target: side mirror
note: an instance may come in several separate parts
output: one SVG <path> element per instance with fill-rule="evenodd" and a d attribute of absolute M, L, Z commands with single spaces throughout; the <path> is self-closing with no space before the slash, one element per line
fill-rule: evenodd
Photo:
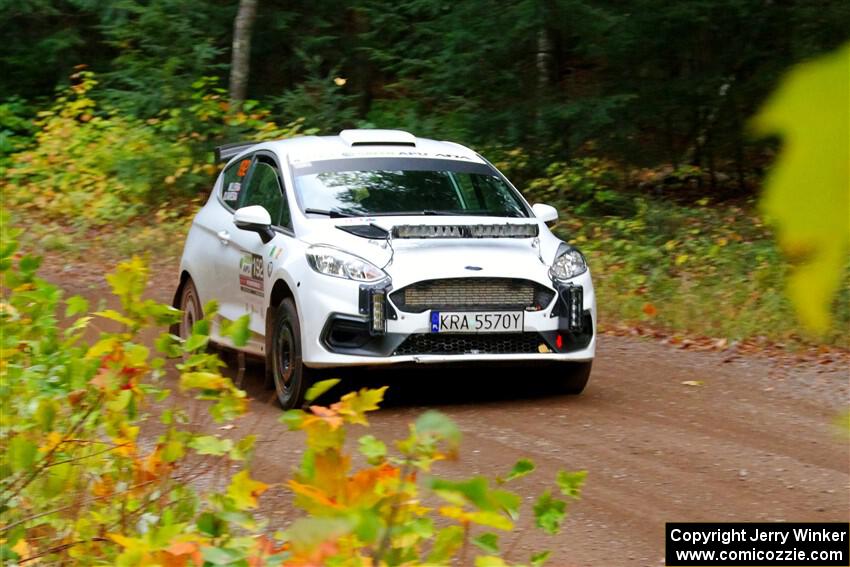
<path fill-rule="evenodd" d="M 274 232 L 271 227 L 271 218 L 269 212 L 263 207 L 259 205 L 253 205 L 238 209 L 234 214 L 233 219 L 235 226 L 242 230 L 256 232 L 260 237 L 264 244 L 270 242 L 274 237 Z"/>
<path fill-rule="evenodd" d="M 536 217 L 546 223 L 555 222 L 558 218 L 558 210 L 549 205 L 537 203 L 532 206 L 532 209 Z"/>

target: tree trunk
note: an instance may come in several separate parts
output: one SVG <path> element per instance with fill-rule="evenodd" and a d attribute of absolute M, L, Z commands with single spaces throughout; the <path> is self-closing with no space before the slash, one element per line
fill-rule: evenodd
<path fill-rule="evenodd" d="M 247 83 L 249 75 L 251 34 L 256 14 L 257 0 L 240 0 L 237 15 L 234 21 L 234 27 L 232 47 L 232 54 L 229 85 L 229 95 L 234 109 L 238 109 L 244 101 L 246 96 Z"/>
<path fill-rule="evenodd" d="M 536 132 L 539 143 L 546 132 L 546 125 L 541 111 L 547 97 L 551 84 L 552 50 L 552 43 L 546 27 L 542 25 L 538 31 L 537 42 L 536 64 L 537 78 L 537 89 Z"/>

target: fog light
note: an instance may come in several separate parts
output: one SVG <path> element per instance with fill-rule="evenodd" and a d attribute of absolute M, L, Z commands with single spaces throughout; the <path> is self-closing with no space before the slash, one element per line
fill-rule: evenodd
<path fill-rule="evenodd" d="M 556 337 L 555 345 L 558 350 L 559 348 L 559 350 L 563 348 L 563 339 L 562 335 L 558 334 Z"/>
<path fill-rule="evenodd" d="M 385 298 L 385 294 L 384 290 L 372 290 L 371 301 L 371 328 L 373 334 L 384 334 L 386 330 Z"/>

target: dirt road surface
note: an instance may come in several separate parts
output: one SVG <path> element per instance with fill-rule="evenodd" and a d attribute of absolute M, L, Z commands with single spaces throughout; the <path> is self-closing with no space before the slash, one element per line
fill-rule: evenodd
<path fill-rule="evenodd" d="M 409 422 L 426 409 L 439 409 L 455 420 L 464 434 L 459 461 L 441 463 L 436 472 L 451 477 L 504 474 L 521 456 L 533 459 L 539 470 L 512 486 L 524 495 L 535 495 L 551 486 L 557 469 L 590 471 L 582 499 L 571 506 L 564 531 L 551 538 L 531 527 L 531 496 L 525 504 L 518 534 L 503 537 L 503 548 L 510 548 L 509 560 L 526 561 L 533 550 L 553 549 L 551 565 L 612 566 L 663 565 L 665 521 L 850 521 L 850 446 L 834 422 L 850 401 L 850 373 L 846 365 L 794 365 L 764 357 L 735 357 L 726 352 L 688 352 L 649 340 L 602 336 L 589 387 L 581 397 L 548 395 L 538 387 L 547 377 L 516 373 L 423 371 L 348 376 L 347 386 L 389 384 L 388 401 L 371 419 L 371 433 L 386 441 L 404 436 Z M 282 483 L 300 458 L 301 438 L 277 423 L 280 412 L 262 386 L 262 369 L 255 365 L 249 366 L 243 385 L 255 401 L 250 415 L 240 421 L 234 433 L 260 435 L 253 476 L 270 483 Z M 107 290 L 100 272 L 48 262 L 44 274 L 73 293 L 102 298 Z M 281 486 L 265 494 L 264 513 L 282 527 L 294 516 L 289 494 Z M 159 266 L 150 292 L 153 297 L 167 302 L 173 290 L 174 265 Z"/>

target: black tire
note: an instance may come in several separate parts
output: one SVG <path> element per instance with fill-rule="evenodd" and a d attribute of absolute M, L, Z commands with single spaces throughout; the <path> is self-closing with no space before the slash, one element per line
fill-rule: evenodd
<path fill-rule="evenodd" d="M 592 367 L 592 361 L 587 361 L 583 362 L 574 362 L 558 365 L 556 372 L 558 373 L 556 378 L 558 391 L 563 394 L 573 395 L 577 395 L 582 393 L 588 383 Z"/>
<path fill-rule="evenodd" d="M 282 301 L 275 311 L 272 334 L 272 340 L 267 365 L 270 369 L 278 401 L 283 410 L 299 408 L 303 405 L 305 393 L 313 381 L 313 373 L 303 365 L 302 358 L 300 325 L 296 308 L 292 299 L 287 298 Z"/>
<path fill-rule="evenodd" d="M 203 318 L 203 310 L 195 287 L 192 280 L 188 279 L 184 284 L 180 295 L 178 308 L 182 311 L 181 319 L 178 325 L 177 333 L 180 338 L 184 340 L 188 338 L 191 334 L 194 323 Z"/>

